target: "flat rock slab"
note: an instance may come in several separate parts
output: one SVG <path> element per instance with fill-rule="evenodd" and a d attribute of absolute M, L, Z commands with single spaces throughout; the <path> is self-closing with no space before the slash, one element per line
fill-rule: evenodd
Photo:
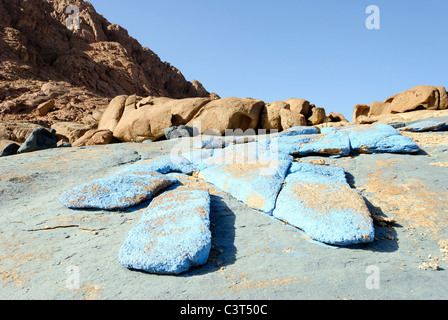
<path fill-rule="evenodd" d="M 125 268 L 158 274 L 178 274 L 188 271 L 191 267 L 203 265 L 207 262 L 211 248 L 210 216 L 210 196 L 207 190 L 181 186 L 175 186 L 154 198 L 141 219 L 135 227 L 129 231 L 119 251 L 119 263 Z"/>
<path fill-rule="evenodd" d="M 193 168 L 190 161 L 186 158 L 180 155 L 173 154 L 168 155 L 160 156 L 154 159 L 140 161 L 133 164 L 124 168 L 116 173 L 120 174 L 132 172 L 141 172 L 145 173 L 152 172 L 157 172 L 163 174 L 174 172 L 189 174 L 193 173 Z"/>
<path fill-rule="evenodd" d="M 429 120 L 426 121 L 422 121 L 411 124 L 403 128 L 400 128 L 400 131 L 417 132 L 438 131 L 448 130 L 448 125 L 444 122 Z"/>
<path fill-rule="evenodd" d="M 71 189 L 63 193 L 60 197 L 60 202 L 67 207 L 73 209 L 92 209 L 115 210 L 124 209 L 138 205 L 149 200 L 156 195 L 162 190 L 173 184 L 174 180 L 159 173 L 153 172 L 145 173 L 144 172 L 134 173 L 120 174 L 96 180 L 90 182 Z"/>
<path fill-rule="evenodd" d="M 351 151 L 349 136 L 345 133 L 341 132 L 334 132 L 326 134 L 303 135 L 281 136 L 280 137 L 271 139 L 270 149 L 278 148 L 279 152 L 297 156 L 306 156 L 314 154 L 329 155 L 348 156 Z M 273 141 L 279 143 L 274 148 Z M 278 138 L 278 141 L 274 140 Z"/>
<path fill-rule="evenodd" d="M 374 238 L 374 228 L 372 219 L 363 197 L 350 187 L 344 179 L 342 169 L 329 168 L 310 164 L 294 163 L 291 168 L 290 173 L 285 180 L 285 184 L 278 197 L 277 205 L 273 213 L 274 217 L 302 230 L 312 239 L 328 244 L 340 246 L 372 242 Z"/>
<path fill-rule="evenodd" d="M 254 160 L 246 155 L 236 153 L 234 158 L 229 158 L 224 159 L 213 157 L 214 162 L 209 162 L 201 168 L 200 172 L 203 179 L 242 202 L 251 208 L 258 210 L 270 215 L 275 207 L 276 199 L 291 164 L 293 160 L 280 160 L 268 161 Z"/>
<path fill-rule="evenodd" d="M 411 153 L 417 153 L 422 149 L 411 139 L 402 135 L 396 129 L 389 125 L 385 124 L 376 124 L 374 125 L 362 125 L 350 126 L 337 130 L 340 132 L 348 133 L 350 140 L 352 150 L 361 153 L 402 153 L 406 154 Z"/>

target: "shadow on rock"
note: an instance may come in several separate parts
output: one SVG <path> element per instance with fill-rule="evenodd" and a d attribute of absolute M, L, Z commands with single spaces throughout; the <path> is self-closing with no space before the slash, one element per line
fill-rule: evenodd
<path fill-rule="evenodd" d="M 220 196 L 215 195 L 211 195 L 211 213 L 210 217 L 211 221 L 212 243 L 212 246 L 207 265 L 196 267 L 183 274 L 179 275 L 184 277 L 201 275 L 213 272 L 215 272 L 223 267 L 229 266 L 235 262 L 237 250 L 234 244 L 235 238 L 235 221 L 236 217 L 234 212 L 230 209 Z"/>

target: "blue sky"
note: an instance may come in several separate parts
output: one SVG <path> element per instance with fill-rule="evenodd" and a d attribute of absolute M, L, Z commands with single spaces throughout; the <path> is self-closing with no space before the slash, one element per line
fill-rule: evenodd
<path fill-rule="evenodd" d="M 198 79 L 209 92 L 215 92 L 222 97 L 250 97 L 269 102 L 291 98 L 303 98 L 326 110 L 341 113 L 351 121 L 354 105 L 359 104 L 369 104 L 374 101 L 383 101 L 390 96 L 418 85 L 441 85 L 448 88 L 448 0 L 339 0 L 238 0 L 166 0 L 162 1 L 134 0 L 123 1 L 113 0 L 90 0 L 96 10 L 112 23 L 121 25 L 144 46 L 155 52 L 163 61 L 167 61 L 180 70 L 187 80 Z M 380 30 L 370 30 L 366 28 L 366 8 L 370 5 L 376 5 L 380 10 Z"/>

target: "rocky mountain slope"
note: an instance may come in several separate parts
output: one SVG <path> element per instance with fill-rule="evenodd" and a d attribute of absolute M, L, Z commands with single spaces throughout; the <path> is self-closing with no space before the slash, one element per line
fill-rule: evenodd
<path fill-rule="evenodd" d="M 94 7 L 87 1 L 51 0 L 1 0 L 0 8 L 0 120 L 25 120 L 49 126 L 56 121 L 70 121 L 82 123 L 96 110 L 107 107 L 110 99 L 121 94 L 135 94 L 143 96 L 160 96 L 173 98 L 206 97 L 210 95 L 198 81 L 188 82 L 178 69 L 163 61 L 151 50 L 140 45 L 138 41 L 130 36 L 126 30 L 116 24 L 112 24 L 95 11 Z M 66 25 L 67 16 L 66 9 L 70 5 L 76 5 L 80 12 L 80 30 L 69 30 Z M 51 113 L 36 111 L 37 106 L 52 100 Z"/>

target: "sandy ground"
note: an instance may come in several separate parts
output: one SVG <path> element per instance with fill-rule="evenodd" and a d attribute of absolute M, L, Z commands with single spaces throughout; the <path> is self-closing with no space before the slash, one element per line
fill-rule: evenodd
<path fill-rule="evenodd" d="M 376 221 L 376 239 L 372 244 L 347 247 L 335 247 L 313 242 L 300 231 L 248 208 L 227 194 L 212 189 L 212 222 L 213 248 L 207 264 L 179 276 L 160 276 L 124 269 L 117 261 L 118 251 L 128 231 L 139 221 L 145 205 L 125 211 L 72 211 L 58 203 L 60 194 L 71 187 L 108 175 L 131 163 L 169 152 L 176 142 L 170 141 L 145 144 L 127 144 L 50 150 L 0 159 L 0 299 L 72 299 L 77 300 L 104 299 L 171 300 L 189 299 L 210 300 L 237 299 L 262 300 L 359 299 L 448 299 L 448 200 L 447 193 L 448 169 L 445 164 L 448 160 L 447 133 L 437 133 L 440 143 L 425 143 L 427 136 L 423 133 L 415 137 L 424 149 L 420 155 L 363 155 L 339 159 L 312 157 L 299 159 L 305 162 L 315 161 L 345 168 L 351 186 L 362 193 Z"/>

